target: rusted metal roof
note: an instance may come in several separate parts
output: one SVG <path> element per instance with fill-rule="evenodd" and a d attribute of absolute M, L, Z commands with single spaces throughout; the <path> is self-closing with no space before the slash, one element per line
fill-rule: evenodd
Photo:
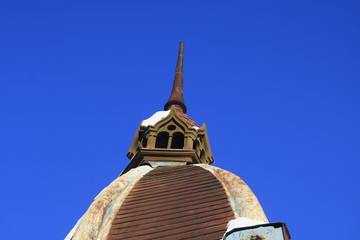
<path fill-rule="evenodd" d="M 183 112 L 180 107 L 175 106 L 175 110 L 178 117 L 182 120 L 187 123 L 191 126 L 193 127 L 196 126 L 194 127 L 199 127 L 200 129 L 200 126 L 192 119 L 186 114 L 184 113 Z"/>
<path fill-rule="evenodd" d="M 158 167 L 142 177 L 136 184 L 125 200 L 118 212 L 112 224 L 108 239 L 110 240 L 125 239 L 167 239 L 171 240 L 178 239 L 204 239 L 208 240 L 215 239 L 220 239 L 226 231 L 226 225 L 228 221 L 234 218 L 234 214 L 231 208 L 226 194 L 220 182 L 209 171 L 197 166 L 185 165 L 187 166 L 163 167 Z"/>

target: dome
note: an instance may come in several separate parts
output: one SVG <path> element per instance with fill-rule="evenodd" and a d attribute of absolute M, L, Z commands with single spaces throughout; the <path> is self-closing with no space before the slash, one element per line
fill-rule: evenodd
<path fill-rule="evenodd" d="M 64 240 L 81 240 L 86 239 L 109 240 L 116 240 L 125 239 L 129 240 L 148 239 L 174 240 L 181 239 L 201 240 L 226 239 L 278 239 L 281 234 L 286 240 L 291 239 L 283 223 L 269 223 L 263 210 L 255 195 L 244 181 L 232 173 L 211 165 L 214 161 L 205 123 L 200 126 L 186 114 L 187 109 L 183 97 L 183 43 L 180 43 L 178 61 L 171 95 L 163 110 L 159 111 L 149 118 L 141 122 L 136 132 L 127 155 L 130 161 L 118 178 L 116 179 L 97 196 L 87 211 Z M 259 236 L 272 236 L 264 238 Z"/>
<path fill-rule="evenodd" d="M 230 220 L 241 217 L 264 222 L 268 222 L 260 204 L 250 188 L 237 176 L 220 168 L 204 164 L 167 166 L 158 167 L 142 166 L 132 169 L 115 180 L 96 197 L 90 207 L 67 237 L 67 239 L 107 239 L 111 240 L 122 239 L 220 239 L 226 231 L 227 224 Z"/>

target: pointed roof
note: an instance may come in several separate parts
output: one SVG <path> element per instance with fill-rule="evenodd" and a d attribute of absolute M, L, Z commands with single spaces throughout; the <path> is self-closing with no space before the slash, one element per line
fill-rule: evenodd
<path fill-rule="evenodd" d="M 184 102 L 183 95 L 183 64 L 184 46 L 184 42 L 180 42 L 179 52 L 178 54 L 178 58 L 175 75 L 173 85 L 172 92 L 170 97 L 168 101 L 164 106 L 164 110 L 169 110 L 172 105 L 176 105 L 180 107 L 185 114 L 187 112 L 187 108 Z"/>

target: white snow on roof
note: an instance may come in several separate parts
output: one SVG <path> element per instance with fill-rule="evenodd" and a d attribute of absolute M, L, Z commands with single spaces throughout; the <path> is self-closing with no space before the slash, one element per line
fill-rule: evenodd
<path fill-rule="evenodd" d="M 236 228 L 241 228 L 246 227 L 263 224 L 267 224 L 264 222 L 260 221 L 251 219 L 244 217 L 240 217 L 235 219 L 234 219 L 228 222 L 227 227 L 227 231 L 225 232 L 229 232 L 232 230 Z"/>
<path fill-rule="evenodd" d="M 159 111 L 157 112 L 149 118 L 141 122 L 141 126 L 145 126 L 146 127 L 150 125 L 154 126 L 155 124 L 168 116 L 171 110 L 166 110 L 168 111 Z"/>
<path fill-rule="evenodd" d="M 65 238 L 64 240 L 71 240 L 75 232 L 79 225 L 81 220 L 82 220 L 82 216 L 77 222 L 75 225 Z"/>

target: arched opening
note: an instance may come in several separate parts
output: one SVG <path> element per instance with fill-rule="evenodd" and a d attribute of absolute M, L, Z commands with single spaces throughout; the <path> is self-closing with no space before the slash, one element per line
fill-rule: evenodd
<path fill-rule="evenodd" d="M 198 140 L 195 140 L 193 143 L 193 150 L 197 150 L 199 148 L 199 144 Z"/>
<path fill-rule="evenodd" d="M 183 149 L 184 145 L 184 135 L 182 133 L 178 132 L 174 133 L 172 137 L 171 148 L 174 149 Z"/>
<path fill-rule="evenodd" d="M 156 141 L 155 148 L 167 148 L 169 136 L 170 135 L 166 132 L 160 132 L 157 136 Z"/>
<path fill-rule="evenodd" d="M 147 138 L 144 138 L 142 142 L 142 147 L 146 148 L 147 144 Z"/>

